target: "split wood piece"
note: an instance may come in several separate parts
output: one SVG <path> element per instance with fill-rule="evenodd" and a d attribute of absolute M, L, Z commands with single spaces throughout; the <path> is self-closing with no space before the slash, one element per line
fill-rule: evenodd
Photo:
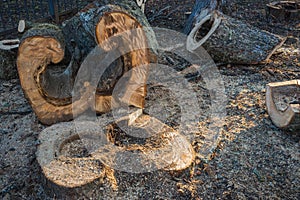
<path fill-rule="evenodd" d="M 266 9 L 268 17 L 274 19 L 281 21 L 285 20 L 286 21 L 299 21 L 300 17 L 300 2 L 292 1 L 275 1 L 277 2 L 272 2 L 266 5 Z"/>
<path fill-rule="evenodd" d="M 295 80 L 291 81 L 273 83 L 269 83 L 267 86 L 266 95 L 266 101 L 267 109 L 271 119 L 276 126 L 280 128 L 287 129 L 294 131 L 296 130 L 300 130 L 300 80 Z"/>
<path fill-rule="evenodd" d="M 57 26 L 46 24 L 41 24 L 34 27 L 25 33 L 21 41 L 18 58 L 18 70 L 23 90 L 30 103 L 41 122 L 48 125 L 62 121 L 67 121 L 72 119 L 74 115 L 78 115 L 86 110 L 92 105 L 92 98 L 95 86 L 88 81 L 83 83 L 82 93 L 76 99 L 72 99 L 72 91 L 77 73 L 81 63 L 86 57 L 98 44 L 107 51 L 111 51 L 116 48 L 122 56 L 122 60 L 118 59 L 112 62 L 108 69 L 100 79 L 96 92 L 95 101 L 95 105 L 92 109 L 99 113 L 104 113 L 110 110 L 113 102 L 120 101 L 125 104 L 143 108 L 144 104 L 144 98 L 146 94 L 145 85 L 148 71 L 149 57 L 149 52 L 148 47 L 154 45 L 148 45 L 148 41 L 154 41 L 154 34 L 149 30 L 145 31 L 140 29 L 133 34 L 123 34 L 116 45 L 109 46 L 114 43 L 110 43 L 104 42 L 109 36 L 113 36 L 132 29 L 147 26 L 147 21 L 144 15 L 134 3 L 125 0 L 121 2 L 110 2 L 118 5 L 106 5 L 107 1 L 100 1 L 104 4 L 97 2 L 91 4 L 66 23 L 63 27 L 63 34 Z M 133 68 L 128 81 L 125 85 L 126 89 L 124 95 L 114 101 L 111 95 L 114 87 L 119 78 L 126 72 Z M 64 57 L 65 41 L 72 58 L 68 66 L 61 64 Z M 134 8 L 133 11 L 135 15 L 130 15 L 125 9 L 131 10 L 131 4 Z M 152 35 L 151 39 L 147 40 L 146 35 Z M 89 19 L 89 15 L 94 16 Z M 85 72 L 91 74 L 94 72 Z M 121 4 L 124 8 L 119 7 Z"/>
<path fill-rule="evenodd" d="M 277 35 L 264 31 L 238 20 L 225 15 L 217 11 L 213 11 L 206 16 L 198 23 L 197 23 L 191 32 L 188 37 L 188 49 L 194 50 L 202 46 L 205 48 L 215 61 L 223 63 L 250 64 L 256 64 L 266 62 L 271 56 L 284 42 L 286 38 L 283 38 Z"/>
<path fill-rule="evenodd" d="M 1 40 L 0 43 L 0 50 L 11 50 L 19 47 L 20 40 L 18 39 L 12 39 L 8 40 Z"/>

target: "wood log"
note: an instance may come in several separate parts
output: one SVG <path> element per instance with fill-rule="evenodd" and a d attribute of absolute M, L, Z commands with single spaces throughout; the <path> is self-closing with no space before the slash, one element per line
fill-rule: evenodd
<path fill-rule="evenodd" d="M 40 121 L 45 124 L 51 124 L 72 119 L 73 115 L 77 115 L 88 109 L 92 105 L 91 101 L 95 100 L 95 106 L 91 108 L 98 113 L 108 112 L 111 108 L 111 102 L 118 102 L 143 108 L 146 94 L 145 86 L 147 75 L 149 60 L 149 48 L 154 49 L 155 43 L 154 35 L 150 29 L 140 29 L 149 26 L 146 18 L 134 2 L 128 0 L 118 1 L 110 1 L 104 0 L 93 2 L 71 19 L 65 22 L 61 31 L 57 26 L 46 24 L 42 24 L 35 26 L 24 34 L 19 48 L 18 59 L 18 70 L 23 90 Z M 122 57 L 112 63 L 100 79 L 95 98 L 92 98 L 94 87 L 88 81 L 83 83 L 82 93 L 74 100 L 71 95 L 77 73 L 80 65 L 86 57 L 97 45 L 101 48 L 108 52 L 117 49 Z M 118 99 L 112 99 L 112 91 L 117 81 L 123 74 L 132 69 L 133 69 L 126 85 L 126 90 L 123 96 Z M 122 33 L 119 43 L 106 43 L 109 38 Z M 65 45 L 69 51 L 64 52 Z M 138 29 L 134 32 L 129 32 L 133 29 Z"/>
<path fill-rule="evenodd" d="M 191 14 L 187 20 L 185 27 L 183 32 L 188 35 L 195 25 L 196 24 L 200 22 L 203 18 L 213 11 L 218 9 L 218 7 L 225 1 L 223 0 L 196 0 Z"/>
<path fill-rule="evenodd" d="M 99 126 L 97 127 L 94 122 L 77 122 L 77 125 L 73 122 L 63 122 L 51 126 L 43 130 L 39 135 L 40 144 L 37 151 L 36 156 L 42 170 L 41 178 L 45 190 L 49 196 L 64 199 L 76 199 L 80 197 L 88 199 L 103 196 L 113 188 L 115 183 L 112 183 L 108 177 L 109 173 L 113 173 L 113 171 L 105 166 L 98 160 L 90 156 L 85 144 L 89 142 L 97 141 L 97 137 L 101 131 Z M 83 143 L 80 137 L 88 133 L 89 137 L 85 137 L 85 143 Z"/>
<path fill-rule="evenodd" d="M 194 159 L 195 155 L 193 148 L 186 138 L 173 129 L 154 118 L 147 115 L 141 115 L 127 127 L 133 135 L 135 131 L 149 135 L 148 138 L 136 138 L 124 137 L 124 132 L 113 121 L 112 115 L 105 114 L 99 118 L 99 122 L 84 121 L 78 122 L 64 122 L 53 125 L 43 130 L 38 137 L 41 143 L 38 147 L 37 154 L 37 159 L 42 169 L 45 189 L 51 196 L 55 196 L 63 199 L 67 198 L 72 199 L 83 196 L 89 199 L 101 196 L 108 197 L 111 191 L 117 190 L 118 186 L 117 180 L 122 181 L 125 176 L 119 177 L 114 173 L 114 169 L 118 171 L 122 171 L 130 176 L 134 176 L 138 179 L 142 173 L 148 173 L 154 171 L 160 170 L 160 173 L 167 175 L 169 170 L 183 170 L 190 166 Z M 128 124 L 128 119 L 123 118 L 117 123 L 123 123 Z M 132 159 L 131 156 L 136 157 L 137 154 L 139 159 Z M 100 121 L 103 127 L 99 126 Z"/>
<path fill-rule="evenodd" d="M 96 38 L 97 42 L 104 50 L 109 51 L 115 48 L 117 48 L 122 56 L 124 65 L 123 70 L 125 72 L 132 69 L 130 78 L 126 86 L 126 93 L 118 99 L 123 103 L 141 108 L 144 107 L 144 99 L 146 92 L 145 84 L 140 85 L 143 81 L 145 83 L 147 75 L 148 67 L 141 67 L 137 68 L 137 66 L 148 65 L 150 56 L 149 50 L 147 48 L 155 49 L 156 43 L 155 44 L 154 33 L 149 29 L 145 29 L 141 30 L 142 27 L 150 27 L 150 26 L 145 16 L 137 6 L 134 1 L 129 0 L 117 1 L 96 1 L 88 6 L 88 11 L 84 10 L 80 12 L 78 17 L 79 21 L 79 24 L 90 24 L 86 20 L 88 19 L 93 21 L 94 26 L 90 26 L 88 25 L 84 26 L 85 32 L 90 33 Z M 112 35 L 116 35 L 122 33 L 122 40 L 115 42 L 106 42 Z M 70 24 L 78 24 L 78 20 L 73 17 L 74 21 Z M 127 31 L 136 29 L 136 31 L 131 31 L 124 34 Z M 96 29 L 91 29 L 91 27 L 96 27 Z M 102 6 L 103 9 L 97 9 Z"/>
<path fill-rule="evenodd" d="M 189 49 L 194 50 L 201 46 L 205 48 L 215 61 L 222 63 L 251 64 L 256 64 L 266 62 L 277 49 L 284 43 L 285 39 L 277 35 L 261 30 L 243 22 L 225 15 L 218 11 L 213 11 L 207 15 L 198 23 L 195 26 L 188 36 L 187 46 Z"/>
<path fill-rule="evenodd" d="M 293 80 L 291 81 L 280 82 L 274 83 L 270 83 L 267 85 L 266 96 L 266 103 L 268 112 L 272 121 L 277 127 L 294 131 L 300 130 L 300 80 Z"/>
<path fill-rule="evenodd" d="M 67 72 L 64 76 L 60 85 L 63 92 L 57 96 L 64 96 L 61 99 L 53 98 L 43 89 L 42 84 L 45 80 L 41 76 L 47 67 L 51 62 L 56 64 L 63 60 L 65 44 L 63 35 L 60 29 L 56 26 L 49 24 L 41 24 L 34 27 L 28 31 L 23 35 L 19 49 L 17 63 L 20 80 L 25 95 L 40 121 L 46 124 L 51 124 L 63 119 L 70 120 L 73 116 L 70 96 L 64 92 L 70 86 Z M 79 108 L 83 110 L 87 109 L 88 105 L 84 104 L 79 101 Z"/>

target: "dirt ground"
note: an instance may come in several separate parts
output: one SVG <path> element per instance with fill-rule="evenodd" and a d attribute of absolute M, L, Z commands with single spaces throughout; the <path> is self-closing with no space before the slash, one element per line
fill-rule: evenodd
<path fill-rule="evenodd" d="M 99 188 L 101 196 L 96 199 L 295 199 L 299 199 L 300 193 L 300 134 L 278 129 L 272 123 L 266 111 L 265 100 L 265 87 L 267 83 L 287 80 L 300 79 L 300 48 L 299 44 L 300 32 L 300 20 L 296 22 L 278 22 L 267 20 L 264 8 L 268 0 L 228 0 L 223 9 L 226 14 L 242 20 L 265 30 L 284 36 L 290 37 L 281 49 L 276 51 L 268 64 L 258 65 L 219 65 L 218 67 L 223 79 L 227 97 L 226 116 L 225 123 L 221 131 L 220 142 L 214 153 L 213 159 L 206 162 L 197 157 L 191 167 L 181 172 L 166 172 L 161 170 L 149 173 L 139 174 L 132 174 L 115 171 L 114 175 L 119 189 L 113 190 L 107 185 Z M 0 176 L 0 199 L 57 199 L 53 193 L 49 194 L 47 188 L 44 188 L 43 176 L 35 155 L 39 143 L 38 135 L 46 126 L 40 124 L 24 96 L 18 79 L 7 81 L 0 80 Z M 190 11 L 192 5 L 192 1 L 181 1 L 177 3 L 172 1 L 171 6 L 164 12 L 172 12 L 167 18 L 163 17 L 166 13 L 153 17 L 157 10 L 146 11 L 152 25 L 179 30 L 183 29 L 184 13 Z M 180 115 L 175 104 L 171 103 L 172 95 L 159 86 L 149 86 L 146 109 L 158 103 L 157 110 L 150 111 L 154 113 L 164 109 L 168 111 L 166 122 L 175 128 L 178 124 L 176 122 Z M 189 80 L 197 94 L 202 113 L 199 124 L 199 133 L 195 133 L 195 138 L 192 144 L 196 152 L 199 150 L 199 145 L 211 122 L 209 117 L 210 97 L 200 76 Z M 172 61 L 173 66 L 185 63 L 168 54 L 161 56 L 162 60 Z M 160 1 L 160 9 L 166 7 L 170 1 Z M 171 11 L 175 6 L 180 14 Z M 149 0 L 149 4 L 155 1 Z"/>

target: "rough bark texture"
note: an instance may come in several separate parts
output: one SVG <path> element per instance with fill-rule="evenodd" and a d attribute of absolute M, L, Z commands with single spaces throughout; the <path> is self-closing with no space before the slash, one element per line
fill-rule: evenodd
<path fill-rule="evenodd" d="M 295 80 L 291 81 L 282 82 L 274 83 L 270 83 L 267 85 L 266 98 L 267 109 L 271 119 L 276 126 L 280 128 L 288 129 L 293 131 L 300 130 L 300 80 Z"/>
<path fill-rule="evenodd" d="M 285 40 L 286 39 L 268 32 L 264 31 L 238 20 L 225 15 L 217 11 L 214 11 L 196 25 L 194 29 L 189 36 L 191 45 L 194 49 L 198 46 L 202 45 L 210 54 L 215 61 L 223 63 L 253 64 L 261 63 L 269 59 L 276 49 L 282 45 Z M 213 22 L 220 22 L 218 23 L 210 24 Z"/>
<path fill-rule="evenodd" d="M 104 127 L 99 126 L 99 122 L 67 122 L 54 125 L 43 130 L 39 136 L 41 143 L 38 148 L 37 155 L 37 159 L 43 171 L 45 189 L 53 196 L 72 199 L 80 197 L 84 197 L 89 199 L 103 196 L 108 197 L 110 192 L 118 188 L 117 176 L 114 172 L 113 168 L 128 173 L 125 169 L 135 172 L 149 172 L 162 169 L 166 170 L 166 176 L 169 170 L 182 170 L 188 167 L 194 159 L 195 155 L 193 148 L 186 138 L 168 126 L 156 119 L 146 115 L 141 115 L 127 127 L 133 135 L 135 132 L 148 134 L 148 139 L 142 138 L 137 138 L 131 143 L 132 138 L 124 136 L 121 130 L 111 121 L 115 120 L 107 115 L 105 118 L 99 119 Z M 137 161 L 130 156 L 134 152 L 139 154 Z M 117 123 L 128 123 L 128 119 L 123 119 Z M 102 137 L 103 141 L 98 139 Z"/>
<path fill-rule="evenodd" d="M 8 80 L 13 79 L 18 77 L 17 67 L 16 65 L 17 51 L 13 50 L 1 50 L 0 48 L 0 79 Z"/>
<path fill-rule="evenodd" d="M 155 39 L 153 34 L 150 29 L 142 29 L 124 34 L 123 33 L 132 29 L 139 28 L 149 27 L 146 17 L 142 13 L 134 2 L 126 0 L 122 1 L 97 1 L 89 5 L 70 20 L 66 21 L 61 30 L 56 26 L 48 24 L 43 24 L 35 26 L 24 34 L 19 50 L 18 61 L 18 69 L 21 81 L 25 94 L 41 122 L 47 124 L 52 124 L 61 121 L 68 121 L 88 108 L 93 100 L 91 96 L 95 87 L 88 81 L 82 83 L 80 93 L 73 99 L 71 94 L 79 67 L 88 54 L 99 44 L 100 48 L 107 52 L 114 50 L 118 51 L 121 57 L 112 62 L 105 71 L 98 84 L 96 92 L 94 109 L 99 113 L 110 111 L 112 100 L 112 91 L 119 78 L 126 72 L 133 69 L 126 84 L 126 88 L 123 96 L 119 96 L 114 102 L 119 102 L 143 108 L 144 104 L 144 98 L 146 94 L 145 84 L 148 72 L 149 56 L 149 48 L 155 49 Z M 123 34 L 118 38 L 118 42 L 105 42 L 108 38 L 118 34 Z M 65 45 L 69 50 L 64 52 Z M 92 71 L 84 73 L 94 73 Z"/>

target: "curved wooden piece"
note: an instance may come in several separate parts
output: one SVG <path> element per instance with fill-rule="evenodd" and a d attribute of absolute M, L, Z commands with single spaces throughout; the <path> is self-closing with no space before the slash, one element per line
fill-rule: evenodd
<path fill-rule="evenodd" d="M 120 129 L 116 127 L 111 118 L 107 117 L 99 119 L 103 127 L 99 126 L 99 122 L 84 121 L 78 122 L 65 122 L 53 125 L 43 130 L 38 137 L 41 143 L 38 147 L 37 154 L 37 159 L 43 171 L 43 175 L 47 179 L 46 184 L 47 189 L 61 196 L 69 195 L 73 196 L 86 194 L 95 196 L 101 194 L 99 187 L 103 187 L 107 177 L 111 175 L 109 183 L 106 187 L 117 187 L 113 173 L 113 169 L 130 173 L 134 169 L 140 167 L 136 173 L 149 172 L 160 169 L 169 170 L 182 170 L 190 166 L 195 157 L 195 153 L 191 145 L 184 136 L 165 124 L 154 118 L 147 115 L 141 115 L 128 127 L 132 132 L 137 131 L 141 131 L 148 135 L 148 138 L 137 138 L 135 143 L 127 145 L 120 138 Z M 120 165 L 120 159 L 125 158 L 133 151 L 138 152 L 140 160 L 122 160 L 126 165 Z M 118 123 L 127 122 L 128 119 L 123 119 Z M 147 171 L 150 165 L 155 166 Z M 127 168 L 127 164 L 132 167 Z M 141 143 L 137 141 L 146 141 Z"/>
<path fill-rule="evenodd" d="M 96 35 L 97 41 L 100 46 L 107 51 L 110 51 L 117 47 L 123 57 L 124 64 L 123 69 L 125 73 L 131 70 L 130 80 L 126 83 L 126 90 L 120 100 L 123 103 L 141 108 L 145 107 L 144 106 L 144 99 L 146 95 L 146 83 L 148 71 L 149 59 L 149 53 L 147 41 L 145 34 L 142 28 L 141 24 L 132 17 L 126 13 L 122 12 L 112 11 L 114 12 L 109 12 L 104 15 L 96 27 Z M 118 40 L 118 43 L 114 43 L 109 41 L 110 37 L 119 35 L 121 33 L 121 40 Z"/>
<path fill-rule="evenodd" d="M 126 126 L 128 119 L 107 124 L 107 136 L 109 143 L 93 153 L 92 156 L 104 162 L 105 164 L 121 171 L 125 171 L 133 173 L 140 173 L 162 169 L 167 170 L 182 170 L 188 168 L 194 160 L 195 154 L 193 147 L 185 136 L 180 134 L 180 133 L 157 119 L 148 115 L 140 115 L 135 121 Z M 131 143 L 130 140 L 134 140 Z"/>
<path fill-rule="evenodd" d="M 115 190 L 117 185 L 113 175 L 114 171 L 111 169 L 105 166 L 98 160 L 90 156 L 88 151 L 85 145 L 99 145 L 94 143 L 101 132 L 99 125 L 93 122 L 83 121 L 85 122 L 64 122 L 53 125 L 43 130 L 39 135 L 39 139 L 41 142 L 37 150 L 36 156 L 42 170 L 42 181 L 45 190 L 50 196 L 54 196 L 63 199 L 76 199 L 80 197 L 88 199 L 99 198 L 99 196 L 105 196 L 109 194 L 110 190 Z"/>
<path fill-rule="evenodd" d="M 187 47 L 191 50 L 195 50 L 201 46 L 202 46 L 205 41 L 215 32 L 217 28 L 220 24 L 221 23 L 221 19 L 214 16 L 211 15 L 213 14 L 209 14 L 203 18 L 199 23 L 195 24 L 195 26 L 191 31 L 187 39 Z M 211 20 L 212 17 L 213 19 L 213 23 L 211 28 L 207 34 L 200 40 L 198 42 L 196 41 L 197 37 L 196 37 L 199 30 L 203 25 L 205 23 L 209 20 Z"/>
<path fill-rule="evenodd" d="M 277 127 L 286 129 L 295 130 L 300 130 L 300 80 L 294 80 L 292 81 L 281 82 L 275 83 L 270 83 L 267 85 L 266 96 L 266 103 L 268 112 L 272 121 Z"/>
<path fill-rule="evenodd" d="M 148 25 L 147 19 L 135 4 L 128 0 L 108 2 L 104 0 L 92 3 L 63 25 L 62 31 L 56 26 L 48 24 L 42 24 L 35 26 L 24 34 L 20 45 L 17 63 L 20 78 L 23 90 L 39 119 L 43 124 L 51 124 L 72 119 L 74 115 L 77 115 L 83 112 L 93 105 L 92 101 L 96 101 L 93 109 L 98 113 L 104 113 L 110 110 L 113 102 L 117 105 L 120 103 L 143 108 L 146 94 L 145 85 L 148 71 L 149 59 L 150 56 L 148 47 L 154 47 L 153 42 L 154 34 L 148 30 L 144 31 L 142 28 Z M 81 63 L 97 44 L 105 50 L 110 51 L 116 48 L 120 53 L 122 58 L 117 60 L 112 63 L 101 78 L 96 90 L 95 98 L 93 100 L 93 86 L 88 82 L 83 83 L 80 94 L 76 99 L 72 99 L 72 92 L 76 75 Z M 124 95 L 117 99 L 112 99 L 112 91 L 119 78 L 131 69 L 129 80 L 126 84 Z M 121 35 L 119 42 L 116 46 L 105 46 L 105 41 L 111 37 Z M 66 53 L 70 52 L 71 56 L 64 56 L 65 42 L 68 49 Z M 68 57 L 71 57 L 71 61 L 67 66 L 62 63 L 68 62 Z"/>
<path fill-rule="evenodd" d="M 73 114 L 77 114 L 82 112 L 88 108 L 89 104 L 89 97 L 92 88 L 89 87 L 89 83 L 84 83 L 85 91 L 81 98 L 76 101 L 76 110 L 72 110 L 72 106 L 68 98 L 60 99 L 51 99 L 41 86 L 41 76 L 45 71 L 47 66 L 51 63 L 59 63 L 64 57 L 64 41 L 62 31 L 57 27 L 50 24 L 41 24 L 27 31 L 23 37 L 19 49 L 17 63 L 19 76 L 22 88 L 34 111 L 41 122 L 45 124 L 52 124 L 62 120 L 69 120 L 73 118 Z"/>
<path fill-rule="evenodd" d="M 151 50 L 152 54 L 156 52 L 157 45 L 153 31 L 151 29 L 146 17 L 133 0 L 125 0 L 117 1 L 97 0 L 89 5 L 78 13 L 76 16 L 66 22 L 63 29 L 67 39 L 68 46 L 72 46 L 71 41 L 75 41 L 79 48 L 84 50 L 85 52 L 89 52 L 93 46 L 95 42 L 106 51 L 110 51 L 114 49 L 118 50 L 122 56 L 123 65 L 121 70 L 115 70 L 118 71 L 123 71 L 123 74 L 131 70 L 130 80 L 127 82 L 125 91 L 123 96 L 115 100 L 128 105 L 131 105 L 142 108 L 144 107 L 144 98 L 146 94 L 145 84 L 148 72 L 150 55 Z M 85 37 L 85 40 L 80 39 Z"/>

